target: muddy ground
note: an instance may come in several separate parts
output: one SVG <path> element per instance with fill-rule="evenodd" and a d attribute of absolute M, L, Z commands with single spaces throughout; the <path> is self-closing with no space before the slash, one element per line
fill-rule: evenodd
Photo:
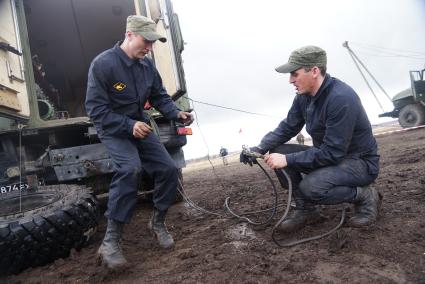
<path fill-rule="evenodd" d="M 170 230 L 175 237 L 176 245 L 173 251 L 161 251 L 146 228 L 151 206 L 147 203 L 139 203 L 132 222 L 125 228 L 124 251 L 132 266 L 123 273 L 109 273 L 96 262 L 96 251 L 101 241 L 105 228 L 104 219 L 97 233 L 89 246 L 65 259 L 61 259 L 44 267 L 28 269 L 20 274 L 6 279 L 11 283 L 224 283 L 419 283 L 425 283 L 425 142 L 425 129 L 410 131 L 377 137 L 381 156 L 381 174 L 374 185 L 384 196 L 380 218 L 376 224 L 364 229 L 357 229 L 343 226 L 337 233 L 319 240 L 289 248 L 279 248 L 271 238 L 272 225 L 262 229 L 228 217 L 223 208 L 224 199 L 230 196 L 230 206 L 237 212 L 269 208 L 273 202 L 270 183 L 258 167 L 251 167 L 240 164 L 234 156 L 229 158 L 229 165 L 224 167 L 220 160 L 214 160 L 215 171 L 206 162 L 189 165 L 184 171 L 185 185 L 188 196 L 198 204 L 223 216 L 203 214 L 183 203 L 173 206 L 168 219 Z M 329 206 L 321 208 L 326 220 L 294 235 L 277 235 L 283 241 L 320 234 L 335 226 L 339 222 L 341 206 Z M 265 220 L 270 212 L 250 216 L 259 221 Z M 286 191 L 279 187 L 279 204 L 285 201 Z M 280 207 L 275 223 L 282 214 L 284 207 Z M 352 216 L 352 210 L 348 210 L 348 217 Z"/>

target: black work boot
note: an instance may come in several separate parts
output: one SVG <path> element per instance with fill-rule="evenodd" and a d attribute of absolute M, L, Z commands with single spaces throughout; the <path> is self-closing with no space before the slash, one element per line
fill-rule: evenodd
<path fill-rule="evenodd" d="M 154 207 L 152 215 L 148 224 L 148 227 L 154 235 L 158 241 L 161 248 L 168 249 L 172 248 L 174 246 L 174 242 L 173 238 L 169 232 L 168 231 L 165 224 L 165 219 L 167 211 L 161 211 L 155 208 Z"/>
<path fill-rule="evenodd" d="M 123 228 L 123 223 L 118 222 L 108 218 L 108 223 L 106 232 L 102 243 L 98 250 L 98 256 L 101 260 L 103 264 L 107 266 L 110 269 L 117 269 L 124 268 L 128 263 L 124 257 L 122 251 L 121 244 L 121 240 Z"/>
<path fill-rule="evenodd" d="M 279 231 L 289 233 L 294 232 L 304 227 L 304 226 L 313 224 L 319 222 L 322 218 L 320 214 L 318 209 L 314 207 L 306 209 L 307 208 L 302 208 L 296 207 L 292 215 L 283 221 L 278 228 Z"/>
<path fill-rule="evenodd" d="M 306 201 L 297 187 L 294 187 L 292 193 L 292 198 L 296 205 L 292 214 L 288 217 L 279 225 L 278 229 L 279 231 L 288 233 L 297 231 L 307 225 L 313 224 L 319 222 L 322 218 L 320 213 L 318 209 L 315 205 L 311 203 Z M 301 179 L 301 176 L 298 178 Z M 296 176 L 293 177 L 296 178 Z"/>
<path fill-rule="evenodd" d="M 353 202 L 354 204 L 354 216 L 349 219 L 349 225 L 355 227 L 360 227 L 367 226 L 375 222 L 377 218 L 381 202 L 382 197 L 375 188 L 368 187 L 357 187 L 357 192 L 356 197 Z"/>

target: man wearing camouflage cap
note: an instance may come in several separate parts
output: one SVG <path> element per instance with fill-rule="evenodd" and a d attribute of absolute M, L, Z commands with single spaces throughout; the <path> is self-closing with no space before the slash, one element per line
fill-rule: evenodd
<path fill-rule="evenodd" d="M 327 58 L 325 50 L 315 46 L 305 46 L 292 52 L 287 63 L 275 69 L 280 73 L 289 73 L 289 82 L 294 85 L 296 92 L 295 98 L 286 118 L 275 129 L 264 136 L 259 145 L 249 150 L 265 154 L 265 162 L 273 169 L 285 168 L 291 179 L 293 186 L 293 198 L 296 204 L 295 212 L 280 225 L 280 231 L 293 232 L 308 224 L 320 221 L 321 216 L 316 205 L 333 205 L 347 202 L 354 204 L 354 215 L 349 219 L 349 224 L 356 227 L 367 226 L 376 220 L 381 199 L 380 195 L 375 189 L 368 186 L 377 178 L 379 170 L 379 158 L 376 141 L 373 135 L 370 123 L 358 96 L 350 86 L 326 73 Z M 286 143 L 300 132 L 304 125 L 313 142 L 313 147 Z M 241 152 L 241 162 L 252 164 L 255 160 Z M 287 186 L 286 179 L 280 171 L 275 170 L 282 185 Z"/>
<path fill-rule="evenodd" d="M 144 106 L 147 100 L 169 120 L 178 120 L 188 125 L 193 121 L 192 115 L 178 109 L 163 87 L 161 78 L 152 61 L 146 55 L 150 52 L 155 41 L 166 42 L 166 38 L 156 32 L 156 25 L 151 19 L 141 16 L 128 16 L 126 30 L 124 41 L 118 43 L 112 48 L 98 55 L 92 62 L 89 70 L 86 100 L 86 111 L 93 122 L 101 141 L 105 146 L 113 162 L 115 172 L 110 185 L 108 207 L 105 216 L 109 219 L 104 239 L 98 251 L 99 258 L 110 268 L 119 268 L 127 264 L 121 249 L 120 243 L 124 224 L 129 223 L 136 203 L 139 177 L 142 170 L 153 178 L 155 187 L 153 198 L 154 207 L 152 216 L 149 222 L 149 229 L 153 232 L 162 248 L 170 248 L 175 244 L 165 225 L 165 216 L 168 209 L 175 198 L 178 182 L 178 170 L 174 162 L 149 125 L 149 120 L 143 113 Z"/>

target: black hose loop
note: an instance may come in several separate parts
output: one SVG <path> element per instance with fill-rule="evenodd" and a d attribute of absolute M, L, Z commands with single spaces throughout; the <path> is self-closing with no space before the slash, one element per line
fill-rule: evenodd
<path fill-rule="evenodd" d="M 224 205 L 228 212 L 234 217 L 247 222 L 250 224 L 258 226 L 265 226 L 271 222 L 276 214 L 278 205 L 278 196 L 276 186 L 271 177 L 259 162 L 257 161 L 256 163 L 260 168 L 266 176 L 271 184 L 274 198 L 274 202 L 270 216 L 263 222 L 257 222 L 252 220 L 244 215 L 248 215 L 251 212 L 238 214 L 231 209 L 229 205 L 230 197 L 226 197 Z"/>
<path fill-rule="evenodd" d="M 343 207 L 339 224 L 335 227 L 326 233 L 311 237 L 306 238 L 299 240 L 292 241 L 284 243 L 279 242 L 276 238 L 276 233 L 277 229 L 282 222 L 286 219 L 289 212 L 292 195 L 293 186 L 290 178 L 286 171 L 283 168 L 278 170 L 280 170 L 287 180 L 288 184 L 288 200 L 286 209 L 283 215 L 279 220 L 274 226 L 272 230 L 272 238 L 275 243 L 280 247 L 290 247 L 311 241 L 320 239 L 331 234 L 335 232 L 344 224 L 345 220 L 346 211 L 345 207 Z"/>

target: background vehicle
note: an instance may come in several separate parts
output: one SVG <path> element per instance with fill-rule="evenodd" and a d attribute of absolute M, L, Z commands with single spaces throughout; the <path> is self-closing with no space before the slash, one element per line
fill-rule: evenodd
<path fill-rule="evenodd" d="M 399 124 L 404 128 L 417 126 L 425 124 L 425 82 L 424 75 L 425 69 L 420 71 L 410 71 L 411 87 L 395 95 L 392 99 L 394 107 L 393 111 L 384 113 L 379 115 L 379 117 L 387 117 L 398 118 Z"/>
<path fill-rule="evenodd" d="M 348 41 L 344 41 L 343 47 L 346 48 L 354 63 L 382 110 L 384 110 L 374 91 L 361 68 L 363 68 L 381 90 L 392 102 L 394 106 L 394 110 L 390 112 L 386 112 L 379 115 L 379 117 L 387 117 L 398 118 L 399 123 L 403 128 L 419 126 L 425 124 L 425 79 L 424 77 L 425 69 L 418 71 L 410 71 L 410 75 L 411 87 L 398 93 L 391 99 L 386 92 L 373 75 L 350 47 Z"/>
<path fill-rule="evenodd" d="M 95 194 L 106 192 L 113 170 L 111 161 L 85 112 L 84 106 L 88 69 L 91 61 L 97 54 L 111 47 L 124 37 L 127 15 L 139 14 L 151 17 L 158 23 L 158 31 L 167 37 L 167 43 L 155 45 L 152 56 L 169 93 L 182 110 L 189 111 L 190 106 L 187 95 L 181 57 L 183 42 L 177 17 L 169 0 L 0 0 L 0 212 L 0 273 L 16 272 L 30 265 L 44 264 L 55 258 L 66 255 L 72 247 L 81 248 L 95 230 L 99 211 L 96 200 L 90 196 L 86 187 L 90 188 Z M 168 121 L 156 111 L 145 106 L 153 127 L 179 168 L 185 167 L 185 162 L 182 148 L 186 143 L 186 135 L 190 130 L 173 121 Z M 150 185 L 149 177 L 144 176 L 144 185 Z M 60 254 L 46 248 L 56 246 Z"/>

